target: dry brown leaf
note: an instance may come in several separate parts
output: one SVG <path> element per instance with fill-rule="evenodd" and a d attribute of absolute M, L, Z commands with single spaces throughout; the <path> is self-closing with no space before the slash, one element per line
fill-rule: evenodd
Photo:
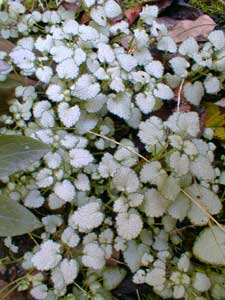
<path fill-rule="evenodd" d="M 161 24 L 165 24 L 168 30 L 172 30 L 180 21 L 181 20 L 177 20 L 170 17 L 164 16 L 165 17 L 160 17 L 156 19 L 157 23 Z"/>
<path fill-rule="evenodd" d="M 161 1 L 157 1 L 156 4 L 158 6 L 160 14 L 162 12 L 167 8 L 173 3 L 173 0 L 159 0 Z"/>
<path fill-rule="evenodd" d="M 86 13 L 83 14 L 81 20 L 81 24 L 88 24 L 90 20 L 90 14 L 86 12 Z"/>
<path fill-rule="evenodd" d="M 109 266 L 118 266 L 118 264 L 122 263 L 119 261 L 120 255 L 120 251 L 118 251 L 113 248 L 113 251 L 111 257 L 106 260 L 106 265 Z"/>
<path fill-rule="evenodd" d="M 82 1 L 77 0 L 72 3 L 71 3 L 64 2 L 61 4 L 65 9 L 77 12 L 80 8 L 81 2 Z"/>
<path fill-rule="evenodd" d="M 0 51 L 4 51 L 8 53 L 12 51 L 12 49 L 16 46 L 11 42 L 2 38 L 0 38 Z"/>
<path fill-rule="evenodd" d="M 8 87 L 12 89 L 20 85 L 31 86 L 29 85 L 35 86 L 37 83 L 37 81 L 24 76 L 19 74 L 10 74 L 7 78 L 7 80 L 3 82 L 2 83 L 1 87 L 4 87 L 4 83 L 5 84 L 5 88 L 7 88 L 8 81 L 9 82 L 9 86 Z"/>
<path fill-rule="evenodd" d="M 201 10 L 197 8 L 192 6 L 186 2 L 182 1 L 173 1 L 173 4 L 167 13 L 168 16 L 175 19 L 180 20 L 196 20 L 196 19 L 204 14 Z"/>
<path fill-rule="evenodd" d="M 122 14 L 114 18 L 109 20 L 109 22 L 112 26 L 113 25 L 119 22 L 123 19 L 123 15 Z"/>
<path fill-rule="evenodd" d="M 208 34 L 212 31 L 213 31 L 216 25 L 212 18 L 211 18 L 207 15 L 203 15 L 198 18 L 194 21 L 188 20 L 184 20 L 180 21 L 170 30 L 169 31 L 169 35 L 173 38 L 175 42 L 179 43 L 184 41 L 185 40 L 190 37 L 193 37 L 197 39 L 202 41 L 207 39 Z"/>
<path fill-rule="evenodd" d="M 124 15 L 125 15 L 128 21 L 129 25 L 133 24 L 139 15 L 139 13 L 140 13 L 142 9 L 141 5 L 137 4 L 135 7 L 127 9 L 124 11 Z"/>

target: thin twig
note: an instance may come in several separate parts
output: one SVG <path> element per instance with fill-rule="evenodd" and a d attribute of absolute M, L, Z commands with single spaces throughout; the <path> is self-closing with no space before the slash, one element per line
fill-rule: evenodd
<path fill-rule="evenodd" d="M 184 190 L 182 188 L 181 191 L 182 192 L 197 206 L 197 207 L 213 222 L 225 233 L 225 230 L 224 226 L 223 226 L 210 214 L 202 204 L 201 204 L 189 194 Z"/>
<path fill-rule="evenodd" d="M 35 244 L 37 246 L 39 246 L 39 244 L 36 240 L 31 233 L 28 233 L 28 234 L 31 239 Z"/>
<path fill-rule="evenodd" d="M 145 157 L 137 152 L 134 148 L 124 145 L 120 143 L 115 140 L 108 137 L 92 131 L 88 131 L 89 133 L 102 138 L 113 143 L 118 145 L 126 149 L 132 153 L 136 154 L 138 156 L 147 162 L 150 162 L 150 160 L 149 160 Z"/>
<path fill-rule="evenodd" d="M 43 11 L 45 10 L 43 3 L 42 4 L 41 0 L 38 0 L 40 6 Z"/>
<path fill-rule="evenodd" d="M 184 83 L 184 79 L 183 78 L 179 87 L 178 93 L 177 104 L 177 112 L 181 111 L 180 110 L 181 95 L 182 88 Z"/>
<path fill-rule="evenodd" d="M 139 291 L 140 290 L 136 289 L 137 299 L 140 300 L 141 300 L 140 296 Z"/>
<path fill-rule="evenodd" d="M 209 222 L 209 226 L 212 232 L 213 237 L 215 241 L 215 242 L 220 250 L 224 261 L 225 263 L 225 255 L 223 249 L 222 249 L 220 244 L 218 242 L 215 235 L 211 221 L 210 219 Z"/>

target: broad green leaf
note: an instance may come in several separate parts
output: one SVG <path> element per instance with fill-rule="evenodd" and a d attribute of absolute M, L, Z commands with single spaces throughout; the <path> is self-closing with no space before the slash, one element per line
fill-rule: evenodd
<path fill-rule="evenodd" d="M 21 235 L 27 233 L 28 233 L 42 226 L 42 225 L 34 215 L 27 209 L 26 208 L 15 201 L 11 200 L 12 199 L 7 199 L 5 195 L 1 195 L 0 198 L 0 236 L 4 237 L 7 236 L 14 236 Z"/>
<path fill-rule="evenodd" d="M 225 266 L 225 232 L 217 226 L 215 225 L 207 228 L 201 232 L 194 244 L 193 249 L 193 254 L 201 261 L 210 264 L 217 265 L 221 265 Z M 225 230 L 225 226 L 224 229 Z"/>
<path fill-rule="evenodd" d="M 15 88 L 22 85 L 23 86 L 34 85 L 38 82 L 35 81 L 18 74 L 9 74 L 6 79 L 5 81 L 0 81 L 0 114 L 3 114 L 8 112 L 9 106 L 9 101 L 14 98 L 15 98 Z"/>
<path fill-rule="evenodd" d="M 48 145 L 42 143 L 29 137 L 19 136 L 5 136 L 0 136 L 0 177 L 8 176 L 17 171 L 22 170 L 29 166 L 32 163 L 38 160 L 47 153 L 50 151 Z"/>

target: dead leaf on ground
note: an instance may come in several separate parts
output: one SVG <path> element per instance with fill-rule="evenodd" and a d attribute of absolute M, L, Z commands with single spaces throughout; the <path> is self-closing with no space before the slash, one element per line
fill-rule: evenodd
<path fill-rule="evenodd" d="M 216 25 L 212 18 L 211 18 L 207 15 L 203 15 L 194 21 L 188 20 L 184 20 L 180 21 L 170 30 L 169 31 L 169 35 L 173 38 L 175 42 L 179 43 L 184 41 L 185 40 L 190 37 L 194 37 L 195 38 L 199 41 L 203 41 L 207 39 L 208 34 L 212 31 L 213 31 Z"/>
<path fill-rule="evenodd" d="M 108 266 L 118 266 L 119 263 L 120 265 L 119 257 L 120 259 L 120 251 L 118 251 L 113 248 L 113 251 L 111 257 L 106 260 L 107 267 Z"/>
<path fill-rule="evenodd" d="M 74 3 L 63 2 L 61 5 L 66 9 L 70 10 L 75 11 L 75 12 L 79 10 L 81 3 L 82 2 L 78 0 L 76 1 L 72 2 Z"/>
<path fill-rule="evenodd" d="M 109 20 L 109 22 L 112 26 L 113 25 L 119 22 L 123 19 L 123 14 L 119 15 L 119 16 Z"/>
<path fill-rule="evenodd" d="M 88 24 L 90 20 L 90 14 L 86 12 L 86 13 L 83 14 L 81 20 L 81 24 Z"/>
<path fill-rule="evenodd" d="M 0 38 L 0 51 L 4 51 L 8 53 L 10 53 L 15 46 L 12 42 L 9 41 L 2 38 Z"/>
<path fill-rule="evenodd" d="M 165 24 L 168 30 L 170 30 L 174 28 L 180 21 L 172 18 L 170 17 L 164 16 L 166 17 L 160 17 L 156 19 L 157 23 L 161 24 Z"/>
<path fill-rule="evenodd" d="M 178 3 L 176 2 L 168 9 L 166 13 L 169 17 L 179 20 L 195 20 L 202 15 L 203 15 L 203 12 L 199 9 L 188 4 L 189 3 L 179 2 L 178 0 Z"/>
<path fill-rule="evenodd" d="M 134 38 L 130 35 L 131 36 L 126 36 L 121 38 L 119 42 L 125 49 L 128 49 L 130 44 L 131 44 L 131 43 L 133 39 Z"/>
<path fill-rule="evenodd" d="M 172 4 L 173 0 L 161 0 L 157 2 L 156 5 L 158 6 L 160 14 L 162 12 Z"/>
<path fill-rule="evenodd" d="M 133 8 L 126 9 L 124 12 L 124 16 L 125 15 L 128 21 L 129 25 L 132 25 L 138 17 L 140 12 L 141 12 L 142 8 L 140 4 L 135 5 Z"/>
<path fill-rule="evenodd" d="M 37 81 L 33 80 L 18 74 L 10 74 L 5 81 L 0 82 L 0 89 L 11 89 L 18 87 L 16 86 L 22 85 L 26 86 L 31 85 L 33 86 L 37 84 Z"/>
<path fill-rule="evenodd" d="M 214 137 L 220 140 L 221 140 L 225 141 L 225 108 L 221 107 L 218 106 L 213 103 L 206 103 L 205 106 L 206 113 L 205 120 L 205 127 L 208 127 L 213 129 L 214 131 Z"/>

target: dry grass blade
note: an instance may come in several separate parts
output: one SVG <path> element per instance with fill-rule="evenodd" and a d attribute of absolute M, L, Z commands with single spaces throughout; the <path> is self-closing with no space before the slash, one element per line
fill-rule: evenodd
<path fill-rule="evenodd" d="M 126 146 L 120 143 L 115 140 L 108 137 L 92 131 L 88 131 L 89 133 L 102 138 L 113 143 L 122 147 L 135 154 L 142 159 L 147 162 L 150 162 L 150 160 L 149 160 L 137 152 L 134 148 Z"/>
<path fill-rule="evenodd" d="M 214 223 L 225 233 L 225 228 L 208 212 L 206 208 L 195 199 L 189 194 L 185 191 L 186 190 L 181 189 L 181 192 L 187 196 L 203 213 Z"/>
<path fill-rule="evenodd" d="M 177 112 L 181 111 L 180 110 L 181 95 L 182 87 L 183 89 L 184 80 L 183 78 L 179 87 L 177 101 Z"/>
<path fill-rule="evenodd" d="M 141 300 L 139 291 L 140 290 L 136 289 L 136 293 L 137 297 L 138 300 Z"/>

